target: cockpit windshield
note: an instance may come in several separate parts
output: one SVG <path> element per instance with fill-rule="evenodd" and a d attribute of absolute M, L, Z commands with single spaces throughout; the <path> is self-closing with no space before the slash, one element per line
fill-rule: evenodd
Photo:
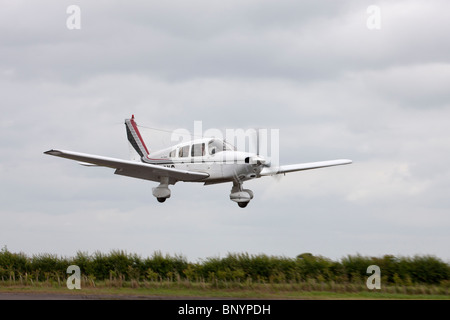
<path fill-rule="evenodd" d="M 234 150 L 234 147 L 226 142 L 219 139 L 213 139 L 209 141 L 208 146 L 208 151 L 210 155 L 212 155 L 219 152 L 226 151 L 230 151 Z"/>

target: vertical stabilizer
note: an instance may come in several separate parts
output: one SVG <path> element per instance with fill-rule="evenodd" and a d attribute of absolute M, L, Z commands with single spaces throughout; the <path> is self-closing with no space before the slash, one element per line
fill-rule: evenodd
<path fill-rule="evenodd" d="M 135 152 L 139 155 L 140 159 L 145 158 L 147 158 L 149 154 L 149 151 L 145 144 L 145 143 L 137 127 L 137 125 L 134 119 L 134 115 L 132 115 L 131 119 L 125 119 L 125 123 L 127 134 L 127 138 L 132 147 Z"/>

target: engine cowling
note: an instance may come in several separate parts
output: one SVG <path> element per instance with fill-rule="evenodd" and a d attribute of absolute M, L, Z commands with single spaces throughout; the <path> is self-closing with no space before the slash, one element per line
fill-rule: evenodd
<path fill-rule="evenodd" d="M 245 163 L 248 163 L 254 165 L 264 165 L 266 163 L 266 159 L 263 158 L 259 156 L 254 155 L 256 156 L 253 156 L 245 158 Z"/>

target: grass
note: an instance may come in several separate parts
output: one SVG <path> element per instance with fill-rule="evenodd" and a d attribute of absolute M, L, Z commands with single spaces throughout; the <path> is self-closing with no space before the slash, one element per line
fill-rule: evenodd
<path fill-rule="evenodd" d="M 274 284 L 253 284 L 252 287 L 231 286 L 219 288 L 210 284 L 187 282 L 180 283 L 174 282 L 149 282 L 139 283 L 125 282 L 118 286 L 108 281 L 101 281 L 94 284 L 83 283 L 80 290 L 69 290 L 66 286 L 56 283 L 40 282 L 33 285 L 24 285 L 14 283 L 0 284 L 0 292 L 29 293 L 37 294 L 42 293 L 51 294 L 86 295 L 99 296 L 114 299 L 128 298 L 143 299 L 155 296 L 170 299 L 176 298 L 185 299 L 195 298 L 240 299 L 308 299 L 327 300 L 331 299 L 340 300 L 392 299 L 397 300 L 412 299 L 419 300 L 450 300 L 450 295 L 435 293 L 432 288 L 416 288 L 415 293 L 404 293 L 403 288 L 393 287 L 387 287 L 382 290 L 371 290 L 355 287 L 352 292 L 348 291 L 348 287 L 333 291 L 327 291 L 325 287 L 321 289 L 316 287 L 305 290 L 296 285 Z"/>

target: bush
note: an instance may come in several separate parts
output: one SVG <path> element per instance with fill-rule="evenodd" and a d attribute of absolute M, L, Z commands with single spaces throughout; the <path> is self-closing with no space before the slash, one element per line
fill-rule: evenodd
<path fill-rule="evenodd" d="M 188 262 L 182 255 L 164 255 L 159 251 L 144 259 L 137 255 L 114 249 L 108 255 L 97 251 L 90 255 L 84 252 L 78 252 L 72 259 L 49 254 L 35 255 L 31 258 L 22 253 L 12 253 L 4 246 L 0 252 L 0 281 L 11 281 L 20 278 L 42 281 L 60 280 L 67 277 L 66 270 L 69 265 L 79 265 L 82 275 L 91 281 L 117 281 L 121 284 L 125 281 L 132 281 L 136 287 L 139 281 L 180 281 L 209 282 L 216 286 L 231 282 L 251 285 L 260 283 L 281 284 L 304 284 L 307 288 L 316 287 L 331 286 L 338 289 L 341 284 L 349 288 L 365 287 L 365 281 L 368 277 L 367 270 L 368 265 L 377 265 L 381 268 L 382 284 L 387 285 L 395 285 L 403 291 L 408 291 L 405 287 L 416 285 L 441 285 L 442 289 L 448 291 L 450 280 L 450 265 L 433 256 L 396 257 L 391 255 L 385 255 L 381 257 L 367 257 L 359 255 L 349 255 L 337 261 L 307 253 L 301 254 L 294 258 L 243 253 L 236 254 L 230 253 L 223 258 L 217 257 L 207 258 L 197 263 Z"/>

